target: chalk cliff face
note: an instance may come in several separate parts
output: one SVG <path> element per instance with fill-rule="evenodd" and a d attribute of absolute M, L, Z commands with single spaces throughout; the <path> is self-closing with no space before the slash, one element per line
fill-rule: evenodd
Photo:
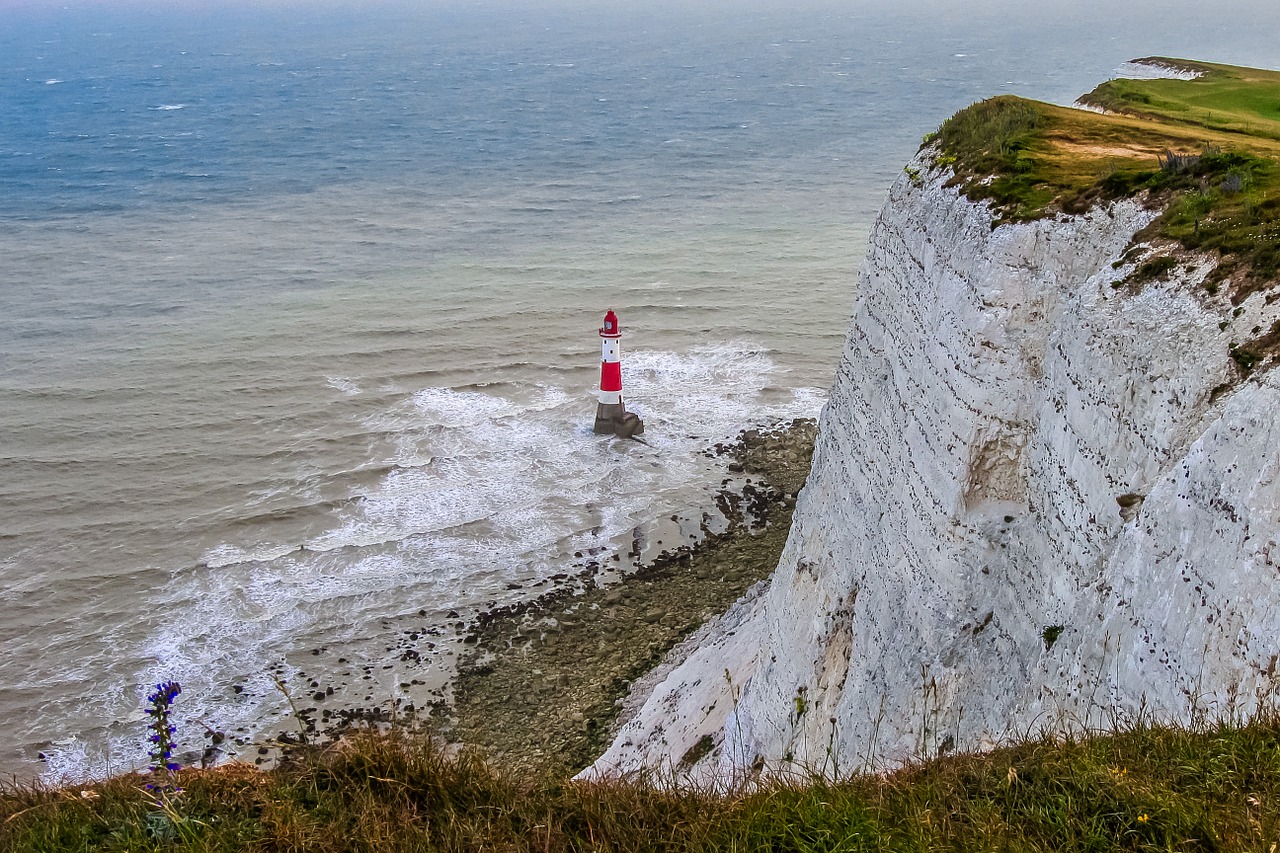
<path fill-rule="evenodd" d="M 696 650 L 661 683 L 589 774 L 664 767 L 700 777 L 768 768 L 834 773 L 884 767 L 954 749 L 984 748 L 1040 730 L 1106 726 L 1144 710 L 1159 720 L 1246 712 L 1275 696 L 1280 648 L 1280 374 L 1258 370 L 1246 377 L 1229 356 L 1229 345 L 1280 317 L 1261 292 L 1238 306 L 1201 286 L 1210 262 L 1188 256 L 1166 281 L 1114 287 L 1143 256 L 1125 251 L 1154 214 L 1131 200 L 1077 216 L 993 227 L 988 207 L 965 199 L 925 152 L 895 185 L 871 235 L 853 319 L 786 549 L 775 576 L 702 633 Z"/>

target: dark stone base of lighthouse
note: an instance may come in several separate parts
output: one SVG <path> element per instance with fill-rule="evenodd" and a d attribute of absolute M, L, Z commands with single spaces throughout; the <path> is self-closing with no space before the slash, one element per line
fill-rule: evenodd
<path fill-rule="evenodd" d="M 598 406 L 593 430 L 597 434 L 612 434 L 615 430 L 615 424 L 626 414 L 623 402 L 615 403 L 608 403 L 600 402 Z"/>
<path fill-rule="evenodd" d="M 613 434 L 621 438 L 631 438 L 644 432 L 643 422 L 637 414 L 626 412 L 623 402 L 617 403 L 599 403 L 593 429 L 596 434 Z"/>

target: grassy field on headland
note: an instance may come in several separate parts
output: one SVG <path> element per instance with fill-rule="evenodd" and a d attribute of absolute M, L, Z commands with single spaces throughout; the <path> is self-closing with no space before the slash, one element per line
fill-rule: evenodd
<path fill-rule="evenodd" d="M 135 775 L 68 789 L 10 788 L 0 794 L 0 849 L 16 851 L 540 851 L 857 851 L 868 850 L 1165 851 L 1270 851 L 1280 839 L 1280 721 L 1270 719 L 1190 731 L 1136 725 L 1116 734 L 1068 742 L 1038 739 L 982 755 L 953 755 L 884 775 L 859 775 L 837 783 L 804 778 L 762 786 L 728 785 L 717 791 L 678 791 L 657 778 L 597 783 L 568 783 L 558 776 L 500 773 L 471 753 L 448 756 L 431 739 L 396 732 L 358 734 L 331 746 L 296 752 L 283 766 L 265 772 L 237 764 L 214 770 L 179 771 L 173 781 L 183 790 L 160 798 L 144 787 L 149 777 Z"/>

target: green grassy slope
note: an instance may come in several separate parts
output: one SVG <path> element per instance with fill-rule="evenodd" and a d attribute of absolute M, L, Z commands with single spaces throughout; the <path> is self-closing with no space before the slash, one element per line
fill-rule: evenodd
<path fill-rule="evenodd" d="M 1103 84 L 1080 100 L 1085 104 L 1121 114 L 1198 126 L 1209 130 L 1280 141 L 1280 72 L 1189 61 L 1151 57 L 1141 61 L 1157 63 L 1173 69 L 1200 74 L 1195 80 L 1113 80 Z"/>

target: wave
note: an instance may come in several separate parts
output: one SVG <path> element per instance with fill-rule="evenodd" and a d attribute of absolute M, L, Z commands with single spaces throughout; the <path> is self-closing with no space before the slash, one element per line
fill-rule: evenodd
<path fill-rule="evenodd" d="M 356 396 L 361 394 L 361 390 L 354 380 L 345 377 L 335 376 L 327 376 L 326 379 L 328 386 L 337 390 L 347 396 Z"/>
<path fill-rule="evenodd" d="M 321 513 L 340 509 L 351 504 L 360 498 L 356 496 L 336 499 L 300 503 L 242 516 L 229 523 L 236 528 L 252 528 L 264 525 L 297 520 L 311 513 Z M 380 470 L 385 470 L 385 466 L 380 466 Z"/>
<path fill-rule="evenodd" d="M 622 533 L 627 525 L 601 530 L 595 508 L 615 500 L 611 482 L 627 482 L 634 493 L 628 502 L 637 513 L 652 496 L 684 487 L 689 473 L 678 461 L 696 458 L 709 442 L 727 437 L 758 417 L 783 418 L 816 414 L 825 396 L 816 389 L 791 389 L 770 380 L 778 370 L 767 347 L 742 341 L 701 345 L 682 352 L 640 350 L 627 355 L 624 377 L 629 405 L 658 428 L 645 435 L 655 450 L 674 453 L 667 472 L 644 471 L 641 452 L 631 456 L 608 451 L 608 442 L 593 435 L 589 427 L 595 403 L 587 388 L 571 390 L 559 385 L 506 383 L 425 388 L 365 420 L 366 429 L 399 445 L 397 454 L 334 477 L 376 477 L 375 484 L 339 501 L 305 503 L 248 516 L 236 526 L 249 529 L 316 511 L 332 512 L 329 529 L 301 542 L 271 545 L 222 545 L 206 554 L 201 562 L 212 567 L 234 563 L 267 562 L 304 552 L 381 548 L 421 537 L 475 537 L 483 523 L 483 534 L 513 558 L 527 550 L 530 541 L 551 542 L 568 531 L 596 529 L 606 538 Z"/>

